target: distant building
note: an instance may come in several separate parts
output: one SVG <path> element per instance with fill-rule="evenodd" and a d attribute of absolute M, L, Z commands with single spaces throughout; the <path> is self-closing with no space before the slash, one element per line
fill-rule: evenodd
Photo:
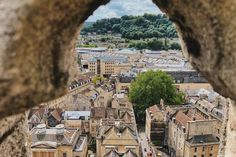
<path fill-rule="evenodd" d="M 54 128 L 47 129 L 45 124 L 41 124 L 34 128 L 30 131 L 29 142 L 29 146 L 31 149 L 31 156 L 34 157 L 86 157 L 87 151 L 87 137 L 85 136 L 80 136 L 79 130 L 77 129 L 65 129 L 63 124 L 58 125 Z"/>
<path fill-rule="evenodd" d="M 102 53 L 107 51 L 107 48 L 103 47 L 92 48 L 80 47 L 78 48 L 76 48 L 76 52 L 79 54 L 95 53 L 97 52 Z"/>
<path fill-rule="evenodd" d="M 103 56 L 96 56 L 89 59 L 88 60 L 88 69 L 96 74 L 107 76 L 109 76 L 113 74 L 115 74 L 115 68 L 113 67 L 119 63 L 123 63 L 127 62 L 127 57 L 118 55 L 105 55 Z M 115 67 L 118 68 L 118 66 Z M 116 70 L 116 71 L 120 71 L 118 70 Z"/>

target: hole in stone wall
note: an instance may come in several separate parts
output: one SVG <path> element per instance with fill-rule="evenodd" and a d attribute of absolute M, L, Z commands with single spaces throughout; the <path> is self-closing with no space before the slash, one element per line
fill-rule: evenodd
<path fill-rule="evenodd" d="M 139 150 L 139 142 L 148 144 L 150 142 L 162 148 L 166 152 L 173 154 L 182 155 L 174 145 L 177 143 L 178 147 L 184 147 L 184 143 L 178 143 L 179 139 L 173 143 L 168 143 L 165 134 L 166 124 L 163 117 L 169 117 L 168 122 L 179 127 L 180 134 L 177 134 L 174 129 L 169 130 L 171 138 L 180 137 L 182 139 L 189 128 L 182 124 L 182 117 L 188 118 L 188 122 L 194 121 L 193 126 L 196 122 L 202 128 L 207 128 L 202 136 L 202 130 L 197 130 L 191 134 L 191 138 L 183 140 L 190 142 L 193 140 L 211 138 L 217 145 L 220 138 L 219 132 L 221 124 L 208 121 L 212 117 L 217 116 L 222 119 L 223 117 L 222 108 L 222 98 L 212 90 L 212 88 L 202 76 L 190 66 L 187 60 L 183 58 L 177 37 L 177 34 L 172 24 L 164 14 L 154 15 L 149 13 L 136 16 L 135 10 L 144 9 L 146 4 L 150 4 L 154 6 L 151 1 L 143 1 L 141 0 L 125 2 L 125 5 L 116 7 L 117 3 L 124 4 L 120 2 L 113 0 L 106 6 L 104 6 L 94 13 L 96 17 L 100 14 L 106 15 L 105 18 L 111 18 L 97 21 L 91 17 L 86 21 L 76 46 L 76 53 L 79 57 L 77 63 L 81 74 L 70 83 L 68 94 L 55 100 L 40 105 L 29 112 L 29 117 L 30 138 L 26 146 L 31 148 L 32 154 L 36 156 L 53 156 L 53 152 L 44 152 L 42 145 L 44 141 L 52 149 L 59 149 L 47 141 L 49 139 L 59 143 L 64 140 L 65 143 L 69 138 L 76 143 L 76 153 L 80 156 L 87 149 L 81 149 L 82 145 L 81 143 L 88 142 L 90 152 L 95 152 L 95 138 L 100 139 L 102 143 L 108 137 L 103 134 L 112 133 L 116 133 L 118 140 L 112 145 L 103 143 L 105 149 L 105 153 L 98 149 L 96 153 L 102 156 L 105 154 L 128 154 L 146 153 L 150 155 L 153 151 L 153 147 L 149 147 Z M 172 103 L 161 99 L 155 104 L 161 104 L 157 106 L 152 103 L 146 108 L 140 108 L 139 111 L 146 112 L 147 116 L 153 120 L 148 128 L 141 123 L 145 120 L 145 115 L 139 116 L 126 96 L 130 93 L 129 87 L 131 82 L 137 78 L 137 73 L 147 72 L 149 70 L 162 70 L 172 76 L 175 83 L 175 87 L 180 91 L 185 92 L 187 98 L 184 103 L 181 103 L 179 109 L 167 110 L 165 104 Z M 200 44 L 190 37 L 186 39 L 188 50 L 192 52 L 195 57 L 199 57 Z M 125 135 L 131 135 L 130 141 L 136 142 L 137 145 L 133 146 L 124 144 L 124 150 L 113 145 L 123 142 L 121 138 Z M 153 95 L 149 97 L 151 99 L 162 93 L 155 93 L 158 88 L 150 92 Z M 149 75 L 147 82 L 155 81 L 154 75 Z M 75 130 L 79 128 L 80 135 L 78 139 L 73 139 L 78 132 Z M 209 107 L 209 103 L 212 108 L 211 113 L 207 113 L 206 106 Z M 39 123 L 45 123 L 47 127 L 38 127 Z M 145 94 L 149 92 L 145 92 L 140 97 L 139 101 L 145 98 Z M 38 137 L 40 132 L 40 145 L 34 137 Z M 105 7 L 117 10 L 120 14 L 111 11 Z M 67 152 L 61 152 L 61 156 L 67 156 Z M 125 8 L 129 15 L 121 11 Z M 148 129 L 152 130 L 154 134 L 148 133 Z M 142 139 L 135 138 L 140 134 Z M 137 129 L 135 123 L 140 123 Z M 88 133 L 92 138 L 87 139 Z M 204 140 L 199 141 L 205 145 Z M 197 92 L 190 91 L 198 89 Z M 141 7 L 136 7 L 137 3 Z M 52 133 L 49 138 L 48 133 Z M 97 148 L 102 148 L 98 144 Z M 149 89 L 154 86 L 148 86 Z M 174 110 L 174 114 L 170 112 Z M 190 148 L 188 152 L 192 152 Z M 214 125 L 215 130 L 212 129 Z"/>

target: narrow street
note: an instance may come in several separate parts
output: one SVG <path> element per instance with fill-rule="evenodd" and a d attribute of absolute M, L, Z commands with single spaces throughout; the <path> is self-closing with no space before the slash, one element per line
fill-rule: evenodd
<path fill-rule="evenodd" d="M 155 157 L 154 152 L 153 154 L 153 149 L 151 147 L 147 138 L 146 137 L 145 133 L 143 132 L 141 132 L 139 133 L 141 146 L 143 157 Z"/>

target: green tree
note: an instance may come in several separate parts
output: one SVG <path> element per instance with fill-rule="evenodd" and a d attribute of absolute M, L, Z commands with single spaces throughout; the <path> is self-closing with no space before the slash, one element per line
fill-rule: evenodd
<path fill-rule="evenodd" d="M 94 84 L 101 83 L 101 81 L 104 79 L 100 76 L 99 75 L 95 76 L 92 80 L 92 81 Z"/>
<path fill-rule="evenodd" d="M 147 72 L 139 74 L 136 80 L 135 81 L 131 83 L 131 86 L 129 94 L 130 101 L 135 104 L 134 107 L 135 114 L 137 118 L 140 122 L 144 121 L 144 116 L 146 108 L 155 104 L 159 104 L 161 99 L 163 99 L 165 103 L 171 105 L 175 105 L 182 104 L 184 101 L 184 97 L 183 93 L 179 93 L 173 84 L 174 82 L 171 76 L 166 73 L 162 71 L 156 71 L 158 72 L 151 71 L 147 71 Z"/>
<path fill-rule="evenodd" d="M 170 44 L 170 49 L 177 50 L 181 50 L 181 47 L 179 43 L 175 42 L 174 42 Z"/>

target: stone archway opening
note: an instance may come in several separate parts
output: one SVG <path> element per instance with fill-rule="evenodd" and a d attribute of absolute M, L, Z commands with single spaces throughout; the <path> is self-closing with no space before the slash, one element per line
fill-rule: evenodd
<path fill-rule="evenodd" d="M 74 74 L 71 67 L 73 65 L 70 61 L 73 56 L 67 51 L 73 49 L 74 40 L 79 28 L 88 16 L 101 5 L 107 4 L 110 0 L 82 0 L 52 1 L 43 0 L 39 1 L 33 0 L 17 0 L 11 1 L 3 0 L 0 4 L 0 20 L 2 21 L 0 25 L 0 119 L 22 112 L 32 106 L 59 96 L 66 92 L 66 84 Z M 152 0 L 162 11 L 166 13 L 177 26 L 180 34 L 184 54 L 188 57 L 196 69 L 205 75 L 217 92 L 225 96 L 235 99 L 236 93 L 236 73 L 235 62 L 236 56 L 235 52 L 236 33 L 235 29 L 236 25 L 234 14 L 236 10 L 236 1 L 231 0 L 227 1 L 194 1 L 188 2 L 184 0 Z M 6 139 L 14 130 L 19 122 L 13 117 L 9 122 L 9 119 L 1 122 L 6 125 L 1 132 L 1 139 Z M 233 121 L 231 127 L 232 132 L 236 128 Z M 236 111 L 235 108 L 231 115 L 235 115 Z M 1 140 L 1 145 L 5 142 Z M 14 145 L 13 142 L 9 145 Z"/>

